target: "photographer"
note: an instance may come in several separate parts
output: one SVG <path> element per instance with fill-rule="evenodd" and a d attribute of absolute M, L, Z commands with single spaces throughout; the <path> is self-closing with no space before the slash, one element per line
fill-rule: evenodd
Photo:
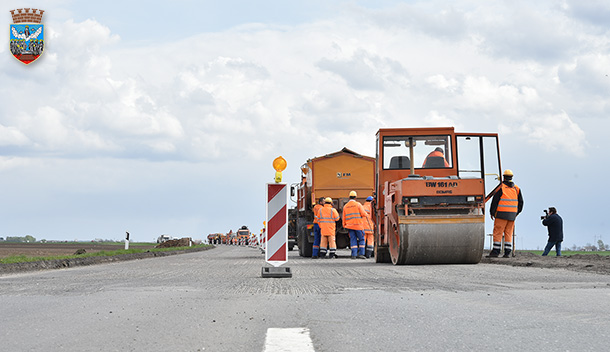
<path fill-rule="evenodd" d="M 556 254 L 558 257 L 561 256 L 561 243 L 563 240 L 563 222 L 562 218 L 558 215 L 555 207 L 549 207 L 548 212 L 545 209 L 546 216 L 541 217 L 543 225 L 548 227 L 548 234 L 549 238 L 546 246 L 542 255 L 543 256 L 547 256 L 550 251 L 554 246 L 556 250 Z"/>

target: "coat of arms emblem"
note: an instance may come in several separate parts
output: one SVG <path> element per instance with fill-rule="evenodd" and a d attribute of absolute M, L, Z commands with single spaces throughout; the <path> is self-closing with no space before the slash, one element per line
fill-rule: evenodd
<path fill-rule="evenodd" d="M 44 11 L 36 9 L 25 8 L 23 9 L 10 10 L 14 23 L 10 24 L 10 51 L 15 58 L 27 65 L 38 59 L 42 53 L 44 48 L 44 26 L 41 22 Z"/>

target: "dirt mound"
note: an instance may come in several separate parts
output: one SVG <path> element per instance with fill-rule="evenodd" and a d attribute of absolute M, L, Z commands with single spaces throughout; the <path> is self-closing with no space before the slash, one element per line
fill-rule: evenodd
<path fill-rule="evenodd" d="M 191 238 L 183 238 L 179 239 L 175 239 L 166 241 L 157 245 L 155 248 L 161 248 L 182 247 L 189 247 L 192 243 Z"/>
<path fill-rule="evenodd" d="M 553 254 L 545 257 L 527 252 L 517 252 L 515 257 L 505 258 L 488 258 L 484 257 L 481 261 L 481 263 L 495 264 L 517 266 L 522 266 L 544 268 L 562 268 L 576 271 L 593 272 L 603 274 L 610 275 L 610 256 L 606 256 L 595 254 L 589 254 L 585 255 L 579 254 L 557 257 Z"/>

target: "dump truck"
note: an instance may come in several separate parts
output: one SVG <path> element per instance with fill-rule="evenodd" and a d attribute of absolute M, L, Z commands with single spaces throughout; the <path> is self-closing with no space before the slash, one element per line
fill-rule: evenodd
<path fill-rule="evenodd" d="M 242 244 L 247 245 L 250 238 L 250 232 L 247 226 L 243 225 L 237 232 L 236 238 L 238 243 L 238 244 Z"/>
<path fill-rule="evenodd" d="M 229 233 L 221 234 L 220 237 L 221 244 L 226 244 L 226 245 L 230 244 L 231 240 L 231 238 L 233 235 L 232 229 L 231 231 L 230 229 Z"/>
<path fill-rule="evenodd" d="M 219 233 L 215 233 L 213 234 L 209 234 L 208 237 L 208 243 L 211 244 L 221 244 L 221 234 Z"/>
<path fill-rule="evenodd" d="M 482 258 L 485 233 L 485 202 L 490 199 L 501 184 L 500 174 L 501 170 L 498 135 L 493 133 L 456 133 L 453 127 L 431 128 L 410 128 L 380 129 L 377 133 L 377 159 L 374 209 L 376 222 L 375 243 L 376 262 L 391 262 L 395 264 L 459 264 L 478 263 Z"/>
<path fill-rule="evenodd" d="M 291 185 L 291 198 L 297 205 L 288 211 L 288 221 L 294 225 L 288 227 L 289 232 L 288 237 L 295 237 L 299 251 L 299 255 L 305 257 L 311 257 L 314 237 L 313 232 L 313 224 L 314 218 L 313 207 L 320 197 L 329 197 L 333 199 L 333 206 L 341 215 L 344 204 L 349 201 L 349 191 L 356 191 L 358 195 L 357 201 L 364 203 L 367 197 L 373 194 L 375 183 L 375 158 L 359 154 L 346 148 L 339 151 L 310 159 L 301 166 L 301 182 Z M 336 241 L 338 250 L 349 246 L 349 239 L 348 230 L 343 228 L 341 220 L 338 220 L 336 230 Z"/>

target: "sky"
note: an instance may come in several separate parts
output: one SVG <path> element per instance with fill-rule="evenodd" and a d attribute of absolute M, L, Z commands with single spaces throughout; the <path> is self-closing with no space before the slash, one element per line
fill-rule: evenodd
<path fill-rule="evenodd" d="M 516 223 L 517 249 L 542 249 L 547 241 L 546 229 L 539 221 L 544 209 L 554 205 L 564 220 L 564 248 L 602 241 L 610 244 L 609 221 L 605 214 L 609 158 L 605 146 L 610 126 L 610 3 L 601 0 L 515 1 L 324 1 L 246 0 L 212 1 L 151 1 L 3 0 L 0 22 L 8 32 L 11 9 L 30 7 L 44 9 L 45 49 L 40 59 L 27 66 L 11 57 L 8 33 L 0 38 L 0 237 L 29 235 L 48 240 L 122 239 L 128 230 L 132 241 L 152 241 L 162 234 L 203 238 L 210 233 L 234 231 L 244 224 L 257 233 L 264 225 L 266 184 L 274 180 L 273 159 L 281 155 L 288 161 L 282 182 L 299 182 L 299 166 L 308 159 L 347 148 L 368 156 L 375 156 L 375 134 L 379 128 L 453 126 L 459 132 L 490 132 L 499 134 L 502 167 L 513 169 L 515 183 L 522 189 L 525 206 Z M 487 216 L 486 233 L 491 233 L 491 221 Z"/>

